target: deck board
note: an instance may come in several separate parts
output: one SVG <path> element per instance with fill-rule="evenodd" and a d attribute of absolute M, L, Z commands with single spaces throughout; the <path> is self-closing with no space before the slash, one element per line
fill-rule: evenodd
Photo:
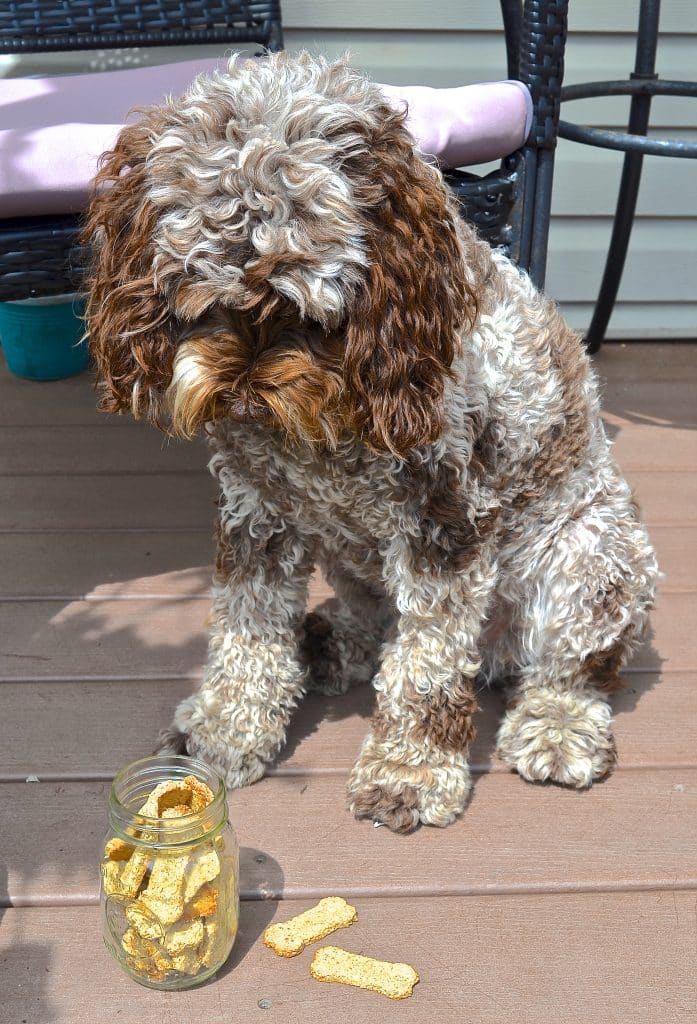
<path fill-rule="evenodd" d="M 5 477 L 0 495 L 0 531 L 15 530 L 29 531 L 44 530 L 58 531 L 109 530 L 204 530 L 211 536 L 215 518 L 215 484 L 207 472 L 192 471 L 175 474 L 141 473 L 68 476 L 30 475 Z"/>
<path fill-rule="evenodd" d="M 140 676 L 144 678 L 195 672 L 204 664 L 206 648 L 206 623 L 210 605 L 205 597 L 182 597 L 177 602 L 157 597 L 148 602 L 128 598 L 97 601 L 72 601 L 62 605 L 54 601 L 0 602 L 9 640 L 0 653 L 0 680 L 97 677 L 111 678 Z M 693 638 L 697 633 L 697 592 L 663 593 L 652 616 L 653 637 L 637 651 L 629 667 L 632 672 L 651 670 L 682 671 L 697 668 Z"/>
<path fill-rule="evenodd" d="M 15 909 L 8 911 L 0 932 L 0 962 L 4 967 L 3 1002 L 9 1020 L 31 1024 L 64 1021 L 74 1024 L 102 1024 L 104 1007 L 119 1024 L 141 1024 L 145 1021 L 204 1021 L 208 1024 L 279 1021 L 323 1024 L 327 1021 L 370 1021 L 395 1018 L 413 1024 L 430 1021 L 533 1024 L 617 1024 L 693 1024 L 697 1010 L 694 968 L 695 892 L 676 890 L 669 892 L 356 900 L 359 922 L 331 939 L 356 952 L 413 963 L 421 978 L 412 998 L 398 1004 L 359 990 L 314 982 L 308 975 L 311 950 L 289 960 L 277 957 L 258 940 L 268 923 L 308 908 L 309 903 L 248 902 L 243 904 L 238 938 L 231 960 L 212 985 L 176 994 L 153 992 L 130 982 L 103 952 L 97 913 L 87 907 Z M 99 997 L 89 982 L 99 962 Z"/>
<path fill-rule="evenodd" d="M 52 779 L 79 778 L 92 779 L 110 778 L 124 764 L 150 753 L 161 730 L 169 726 L 175 704 L 196 689 L 196 676 L 187 679 L 86 681 L 38 681 L 0 684 L 0 717 L 6 733 L 0 779 L 22 780 L 29 775 Z M 694 764 L 697 714 L 697 672 L 635 673 L 625 676 L 625 688 L 612 699 L 620 768 Z M 287 744 L 270 770 L 274 773 L 349 772 L 367 729 L 374 702 L 371 687 L 360 687 L 341 697 L 308 696 L 296 710 L 289 729 Z M 477 735 L 469 755 L 474 772 L 506 771 L 493 754 L 497 727 L 502 711 L 502 696 L 495 691 L 479 694 L 480 710 L 476 719 Z"/>
<path fill-rule="evenodd" d="M 212 528 L 177 532 L 147 530 L 111 533 L 106 540 L 103 532 L 90 531 L 49 533 L 38 531 L 0 533 L 0 598 L 37 598 L 102 599 L 106 597 L 204 595 L 210 590 L 214 544 Z M 697 524 L 690 526 L 653 526 L 651 536 L 664 577 L 658 586 L 662 592 L 678 592 L 694 589 L 697 578 Z"/>
<path fill-rule="evenodd" d="M 406 838 L 354 821 L 345 809 L 345 779 L 367 728 L 373 698 L 367 687 L 340 698 L 307 697 L 296 713 L 285 749 L 265 780 L 229 798 L 242 846 L 243 928 L 230 963 L 213 984 L 177 995 L 150 992 L 128 981 L 102 951 L 96 902 L 97 853 L 106 825 L 106 794 L 112 774 L 127 761 L 147 753 L 176 702 L 195 687 L 204 657 L 215 497 L 203 444 L 168 443 L 145 425 L 97 413 L 90 375 L 45 385 L 19 381 L 0 369 L 0 799 L 3 838 L 0 856 L 0 969 L 4 1019 L 31 1024 L 205 1020 L 208 1024 L 275 1019 L 294 1024 L 333 1020 L 369 1024 L 382 1011 L 413 1022 L 508 1024 L 687 1024 L 697 1018 L 697 859 L 697 344 L 606 345 L 594 360 L 602 388 L 604 418 L 614 451 L 639 499 L 663 572 L 652 640 L 637 656 L 614 703 L 620 765 L 612 777 L 586 794 L 525 784 L 497 761 L 492 749 L 502 698 L 484 693 L 473 755 L 474 795 L 463 818 L 447 830 L 422 829 Z M 308 975 L 309 953 L 288 962 L 276 958 L 258 941 L 265 924 L 307 907 L 306 901 L 333 892 L 357 898 L 360 923 L 336 938 L 348 948 L 414 963 L 423 978 L 412 999 L 394 1006 L 374 995 L 313 982 Z M 328 592 L 320 579 L 311 590 L 314 602 Z M 90 980 L 96 970 L 101 981 L 97 997 Z"/>
<path fill-rule="evenodd" d="M 353 819 L 345 809 L 345 775 L 275 775 L 231 795 L 229 803 L 242 848 L 241 888 L 247 898 L 297 898 L 332 894 L 397 895 L 403 892 L 472 894 L 510 892 L 677 888 L 697 888 L 695 833 L 697 818 L 697 768 L 627 769 L 583 792 L 526 783 L 513 774 L 491 773 L 478 776 L 464 817 L 446 829 L 422 829 L 407 838 Z M 9 903 L 16 905 L 96 901 L 98 888 L 95 855 L 106 826 L 105 804 L 108 782 L 7 782 L 0 786 L 0 813 L 6 821 L 11 814 L 13 828 L 4 838 Z M 51 843 L 36 842 L 37 821 Z M 261 850 L 264 862 L 255 860 Z"/>
<path fill-rule="evenodd" d="M 206 446 L 200 438 L 186 442 L 166 438 L 148 425 L 125 419 L 103 417 L 101 422 L 86 429 L 82 426 L 0 427 L 0 474 L 57 475 L 81 476 L 96 474 L 130 473 L 136 461 L 139 472 L 155 473 L 197 471 L 205 468 L 209 457 Z"/>

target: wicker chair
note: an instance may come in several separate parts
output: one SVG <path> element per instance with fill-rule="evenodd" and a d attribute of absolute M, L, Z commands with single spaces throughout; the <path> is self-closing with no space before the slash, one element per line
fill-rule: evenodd
<path fill-rule="evenodd" d="M 521 79 L 530 88 L 534 103 L 534 125 L 525 147 L 504 160 L 499 170 L 482 178 L 462 171 L 446 175 L 461 203 L 464 213 L 492 245 L 502 245 L 541 287 L 544 282 L 554 154 L 558 125 L 568 0 L 501 0 L 506 38 L 509 77 Z M 257 43 L 274 51 L 283 47 L 279 0 L 77 0 L 36 0 L 30 5 L 22 0 L 6 0 L 0 7 L 0 52 L 8 53 L 205 43 Z M 0 221 L 0 302 L 78 291 L 87 255 L 79 243 L 79 215 L 28 217 Z"/>
<path fill-rule="evenodd" d="M 453 171 L 445 176 L 461 202 L 464 215 L 476 225 L 480 234 L 495 246 L 502 246 L 516 263 L 528 272 L 538 288 L 544 287 L 550 216 L 554 158 L 557 140 L 567 27 L 568 0 L 501 0 L 507 51 L 508 77 L 523 81 L 532 93 L 534 114 L 533 125 L 526 143 L 520 150 L 503 160 L 499 169 L 479 179 L 467 172 Z"/>

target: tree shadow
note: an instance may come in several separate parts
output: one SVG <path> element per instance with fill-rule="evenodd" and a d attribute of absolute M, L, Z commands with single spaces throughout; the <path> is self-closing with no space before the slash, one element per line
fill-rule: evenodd
<path fill-rule="evenodd" d="M 54 957 L 50 946 L 33 940 L 25 935 L 25 927 L 29 920 L 30 909 L 11 909 L 8 887 L 8 871 L 5 863 L 0 863 L 0 976 L 3 980 L 3 1007 L 10 1008 L 19 1016 L 12 1018 L 19 1024 L 44 1024 L 58 1019 L 58 1011 L 52 1002 L 47 990 Z"/>

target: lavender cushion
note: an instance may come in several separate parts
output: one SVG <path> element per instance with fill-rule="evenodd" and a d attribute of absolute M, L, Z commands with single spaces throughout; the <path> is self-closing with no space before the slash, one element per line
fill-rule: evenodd
<path fill-rule="evenodd" d="M 86 206 L 99 155 L 112 146 L 123 124 L 137 117 L 132 108 L 162 101 L 167 94 L 180 95 L 198 74 L 226 69 L 226 59 L 221 58 L 82 75 L 3 80 L 0 101 L 0 217 L 79 212 Z M 381 86 L 386 99 L 396 108 L 408 107 L 408 126 L 421 150 L 436 157 L 444 166 L 458 166 L 502 157 L 520 146 L 527 135 L 532 108 L 529 94 L 521 83 L 497 82 L 450 89 Z"/>
<path fill-rule="evenodd" d="M 0 96 L 0 217 L 78 212 L 84 208 L 100 154 L 111 147 L 133 108 L 161 101 L 168 94 L 178 95 L 184 91 L 198 73 L 226 69 L 225 59 L 214 59 L 83 75 L 9 79 L 3 81 Z"/>

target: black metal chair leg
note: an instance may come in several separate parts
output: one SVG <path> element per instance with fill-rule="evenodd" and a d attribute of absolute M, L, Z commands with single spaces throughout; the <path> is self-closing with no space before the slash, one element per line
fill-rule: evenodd
<path fill-rule="evenodd" d="M 643 162 L 643 154 L 629 151 L 625 156 L 613 226 L 604 272 L 590 325 L 586 337 L 587 350 L 591 353 L 597 352 L 603 342 L 616 299 L 621 281 L 632 230 Z M 650 104 L 650 97 L 639 97 L 647 100 L 647 109 Z M 645 127 L 648 123 L 648 108 L 646 114 Z M 641 134 L 632 130 L 630 118 L 630 133 Z"/>
<path fill-rule="evenodd" d="M 643 153 L 629 150 L 625 155 L 608 254 L 598 296 L 586 338 L 587 350 L 592 354 L 598 351 L 604 339 L 620 286 L 634 219 L 643 163 Z M 642 0 L 637 41 L 635 69 L 630 79 L 656 80 L 655 65 L 660 7 L 660 0 Z M 633 95 L 631 102 L 628 129 L 629 134 L 646 135 L 648 130 L 651 101 L 651 94 Z"/>

